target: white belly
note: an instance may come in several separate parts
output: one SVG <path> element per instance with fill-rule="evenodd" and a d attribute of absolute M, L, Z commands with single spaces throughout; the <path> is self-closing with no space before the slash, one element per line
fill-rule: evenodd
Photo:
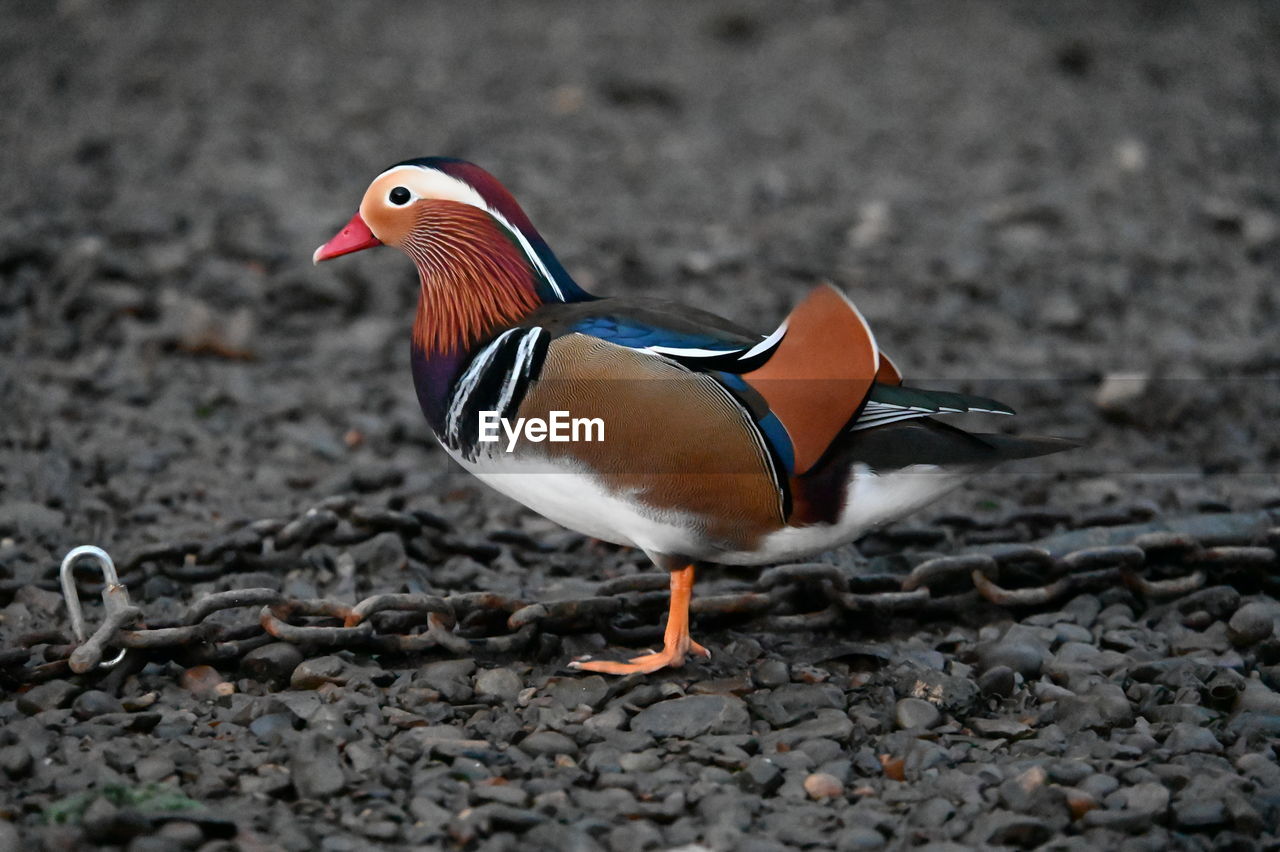
<path fill-rule="evenodd" d="M 966 474 L 920 464 L 880 476 L 863 467 L 857 468 L 846 489 L 845 506 L 837 523 L 784 528 L 766 535 L 752 551 L 726 551 L 698 533 L 703 525 L 692 514 L 654 509 L 603 487 L 594 475 L 567 464 L 553 464 L 543 459 L 518 459 L 508 455 L 482 456 L 471 462 L 454 455 L 460 464 L 484 483 L 556 523 L 593 538 L 642 549 L 648 553 L 685 556 L 693 560 L 738 565 L 772 564 L 813 556 L 852 541 L 866 531 L 899 518 L 946 494 L 962 482 Z"/>
<path fill-rule="evenodd" d="M 857 466 L 847 486 L 844 508 L 836 524 L 782 528 L 765 536 L 757 548 L 749 552 L 723 553 L 714 561 L 726 564 L 755 565 L 776 563 L 805 558 L 836 548 L 853 540 L 870 530 L 905 516 L 946 494 L 964 481 L 968 472 L 946 471 L 931 465 L 916 465 L 882 475 L 875 474 L 863 466 Z"/>
<path fill-rule="evenodd" d="M 484 483 L 556 523 L 587 536 L 617 544 L 639 548 L 647 552 L 687 556 L 693 559 L 711 559 L 712 554 L 696 534 L 697 520 L 686 513 L 665 511 L 646 506 L 601 486 L 594 475 L 567 464 L 554 466 L 545 460 L 521 460 L 510 457 L 490 458 L 482 455 L 473 463 L 455 456 L 460 464 Z"/>

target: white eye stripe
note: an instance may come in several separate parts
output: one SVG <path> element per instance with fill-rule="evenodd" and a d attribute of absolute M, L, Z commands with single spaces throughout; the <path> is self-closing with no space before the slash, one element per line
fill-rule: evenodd
<path fill-rule="evenodd" d="M 375 180 L 394 174 L 402 174 L 404 178 L 403 186 L 414 196 L 411 201 L 421 198 L 433 198 L 463 203 L 485 211 L 497 221 L 515 238 L 530 262 L 552 289 L 560 301 L 564 301 L 564 294 L 555 277 L 521 231 L 515 227 L 498 211 L 486 203 L 482 196 L 466 182 L 429 167 L 401 165 L 387 170 Z"/>

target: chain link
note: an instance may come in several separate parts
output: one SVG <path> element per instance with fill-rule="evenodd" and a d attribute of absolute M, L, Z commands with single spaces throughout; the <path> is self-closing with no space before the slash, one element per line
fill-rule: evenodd
<path fill-rule="evenodd" d="M 16 647 L 0 650 L 0 681 L 30 683 L 114 664 L 104 659 L 108 647 L 190 662 L 234 661 L 255 648 L 277 640 L 297 644 L 307 653 L 346 649 L 406 655 L 436 648 L 461 657 L 525 652 L 541 636 L 599 632 L 614 643 L 641 644 L 659 636 L 669 577 L 663 572 L 638 573 L 602 581 L 592 596 L 570 600 L 526 601 L 489 592 L 437 595 L 426 593 L 375 594 L 353 605 L 333 599 L 296 599 L 269 588 L 245 588 L 209 594 L 189 605 L 179 618 L 148 624 L 142 609 L 129 601 L 126 583 L 141 580 L 147 564 L 181 561 L 179 571 L 166 566 L 166 575 L 205 580 L 222 576 L 230 566 L 262 571 L 266 565 L 298 567 L 300 549 L 317 544 L 349 545 L 388 531 L 407 539 L 410 552 L 424 549 L 419 536 L 435 536 L 428 546 L 443 552 L 493 556 L 492 545 L 460 542 L 435 515 L 360 507 L 348 498 L 334 498 L 291 522 L 260 521 L 212 540 L 152 545 L 125 562 L 127 577 L 117 578 L 109 556 L 98 548 L 82 547 L 69 552 L 60 572 L 74 635 L 48 629 L 16 637 Z M 1083 528 L 1034 543 L 997 543 L 924 559 L 907 570 L 882 570 L 874 558 L 870 567 L 804 562 L 768 568 L 752 582 L 728 581 L 732 589 L 695 596 L 690 609 L 697 620 L 777 632 L 825 630 L 866 625 L 866 617 L 971 618 L 983 603 L 1003 608 L 1044 607 L 1078 593 L 1122 585 L 1143 598 L 1157 601 L 1189 594 L 1212 583 L 1273 591 L 1280 582 L 1280 511 L 1266 510 L 1252 513 L 1203 515 L 1176 521 Z M 103 569 L 104 620 L 90 636 L 85 633 L 72 567 L 86 556 L 96 557 Z M 916 530 L 885 533 L 887 543 L 939 543 L 948 531 Z M 1016 516 L 1015 523 L 1064 523 L 1068 514 L 1051 512 Z M 492 539 L 542 552 L 548 549 L 518 533 L 496 534 Z M 994 538 L 992 531 L 949 517 L 951 529 L 971 529 L 977 540 Z M 214 615 L 253 607 L 257 620 L 234 623 Z"/>

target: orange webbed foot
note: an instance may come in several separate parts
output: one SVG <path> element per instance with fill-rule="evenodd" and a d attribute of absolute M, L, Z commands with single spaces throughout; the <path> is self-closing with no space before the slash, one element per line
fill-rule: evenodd
<path fill-rule="evenodd" d="M 596 672 L 615 675 L 646 674 L 666 668 L 678 668 L 683 667 L 687 653 L 708 659 L 712 653 L 703 646 L 689 639 L 686 648 L 667 648 L 660 652 L 647 654 L 636 657 L 627 662 L 585 660 L 569 662 L 569 667 L 578 670 Z"/>
<path fill-rule="evenodd" d="M 692 640 L 689 634 L 689 607 L 694 577 L 693 565 L 688 565 L 682 569 L 671 571 L 671 599 L 663 651 L 639 656 L 626 662 L 581 660 L 569 663 L 569 668 L 615 675 L 646 674 L 666 668 L 680 668 L 689 654 L 709 659 L 711 653 L 708 649 Z"/>

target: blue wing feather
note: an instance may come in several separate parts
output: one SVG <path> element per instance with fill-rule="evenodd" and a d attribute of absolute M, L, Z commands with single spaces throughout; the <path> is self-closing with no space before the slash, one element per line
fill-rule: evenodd
<path fill-rule="evenodd" d="M 744 351 L 748 349 L 739 341 L 729 340 L 710 333 L 697 333 L 653 326 L 642 321 L 614 315 L 588 316 L 567 330 L 593 336 L 628 348 L 647 349 L 655 347 L 677 350 L 709 350 L 718 354 Z"/>

